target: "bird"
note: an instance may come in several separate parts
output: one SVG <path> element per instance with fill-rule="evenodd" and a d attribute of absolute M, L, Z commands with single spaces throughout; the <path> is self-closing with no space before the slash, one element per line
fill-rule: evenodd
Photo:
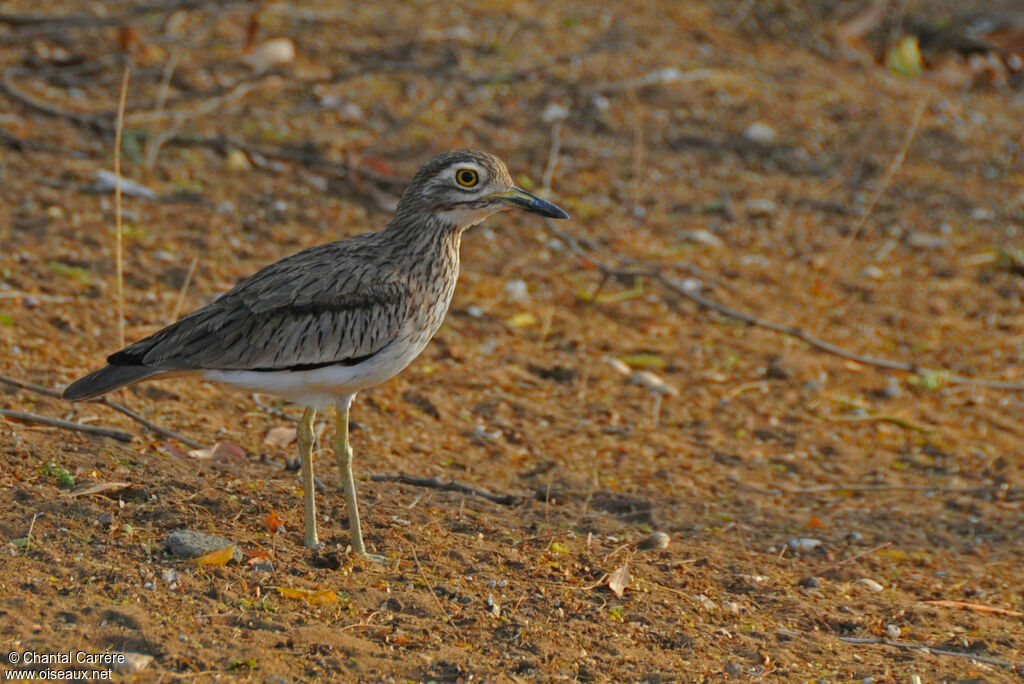
<path fill-rule="evenodd" d="M 197 375 L 249 391 L 276 395 L 305 407 L 296 432 L 302 473 L 305 547 L 319 548 L 312 456 L 316 413 L 336 406 L 334 449 L 341 472 L 348 516 L 350 545 L 355 552 L 378 563 L 387 563 L 386 557 L 366 552 L 361 530 L 349 439 L 349 410 L 356 393 L 382 383 L 400 373 L 420 354 L 441 326 L 452 299 L 459 273 L 462 233 L 498 211 L 515 208 L 550 219 L 569 219 L 569 215 L 559 207 L 515 185 L 504 162 L 492 154 L 474 150 L 457 150 L 438 155 L 419 169 L 403 193 L 392 218 L 383 229 L 307 248 L 270 264 L 236 284 L 230 291 L 159 331 L 108 356 L 107 365 L 69 384 L 61 395 L 71 401 L 84 401 L 144 380 L 183 374 Z"/>

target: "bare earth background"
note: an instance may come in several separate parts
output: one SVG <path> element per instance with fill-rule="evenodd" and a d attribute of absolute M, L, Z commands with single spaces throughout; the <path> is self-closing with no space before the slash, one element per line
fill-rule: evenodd
<path fill-rule="evenodd" d="M 112 396 L 152 421 L 218 451 L 195 451 L 98 404 L 77 405 L 5 385 L 1 407 L 130 431 L 130 443 L 12 420 L 0 424 L 0 651 L 117 650 L 154 656 L 130 678 L 139 681 L 745 681 L 1019 681 L 1024 670 L 1024 432 L 1022 392 L 954 382 L 951 375 L 1024 383 L 1024 282 L 1019 251 L 1024 223 L 1024 97 L 1009 71 L 954 80 L 966 62 L 930 56 L 923 76 L 903 77 L 884 49 L 900 41 L 900 18 L 889 13 L 865 39 L 836 39 L 863 7 L 833 2 L 523 2 L 455 3 L 262 3 L 193 3 L 0 2 L 0 373 L 53 389 L 98 366 L 118 345 L 113 196 L 96 171 L 112 169 L 114 124 L 126 50 L 132 63 L 122 157 L 124 175 L 157 195 L 124 197 L 125 315 L 129 342 L 171 322 L 184 290 L 183 312 L 198 307 L 262 265 L 304 247 L 382 227 L 405 180 L 432 155 L 458 146 L 486 149 L 504 157 L 517 180 L 571 211 L 579 252 L 529 216 L 501 214 L 465 236 L 462 277 L 447 323 L 425 353 L 400 377 L 357 398 L 353 442 L 368 546 L 394 560 L 381 568 L 347 554 L 346 514 L 328 438 L 319 460 L 322 552 L 302 548 L 299 478 L 285 467 L 296 407 L 187 378 L 153 382 Z M 911 364 L 911 372 L 888 370 L 817 351 L 804 342 L 697 307 L 651 275 L 622 276 L 632 258 L 716 301 L 869 356 Z M 244 560 L 221 567 L 170 557 L 163 542 L 179 526 L 236 542 Z M 459 492 L 369 480 L 371 475 L 403 472 L 520 497 L 511 507 Z M 677 391 L 657 404 L 650 377 L 631 383 L 609 359 L 649 372 Z M 954 3 L 908 4 L 907 14 L 939 22 Z M 654 531 L 670 535 L 666 548 L 638 548 Z"/>

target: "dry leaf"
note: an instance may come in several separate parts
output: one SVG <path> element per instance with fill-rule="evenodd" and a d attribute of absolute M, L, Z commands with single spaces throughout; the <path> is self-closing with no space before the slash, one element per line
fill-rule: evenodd
<path fill-rule="evenodd" d="M 244 462 L 247 458 L 245 451 L 237 445 L 224 442 L 219 442 L 210 447 L 193 450 L 188 453 L 189 456 L 200 460 L 209 460 L 222 463 L 240 462 Z"/>
<path fill-rule="evenodd" d="M 297 441 L 297 429 L 292 426 L 278 426 L 270 429 L 267 433 L 264 440 L 264 445 L 274 447 L 287 447 Z"/>
<path fill-rule="evenodd" d="M 200 556 L 195 559 L 196 564 L 204 566 L 208 566 L 223 567 L 234 558 L 235 550 L 235 545 L 231 545 L 222 549 L 212 551 Z"/>
<path fill-rule="evenodd" d="M 311 604 L 330 603 L 337 602 L 338 598 L 337 594 L 332 590 L 320 590 L 314 591 L 296 588 L 295 587 L 275 587 L 282 596 L 293 599 L 303 599 Z"/>
<path fill-rule="evenodd" d="M 620 568 L 609 575 L 608 580 L 608 587 L 617 597 L 622 598 L 631 581 L 631 579 L 628 567 L 628 562 Z"/>
<path fill-rule="evenodd" d="M 505 323 L 508 327 L 517 328 L 527 327 L 536 324 L 537 320 L 535 316 L 528 312 L 523 312 L 512 316 L 505 321 Z"/>
<path fill-rule="evenodd" d="M 250 555 L 246 561 L 246 565 L 254 565 L 272 560 L 272 555 L 264 551 L 257 551 Z"/>
<path fill-rule="evenodd" d="M 92 495 L 108 491 L 118 491 L 132 486 L 132 483 L 126 482 L 101 482 L 78 490 L 62 494 L 63 497 L 75 497 Z"/>
<path fill-rule="evenodd" d="M 268 530 L 275 533 L 280 532 L 284 532 L 285 525 L 283 521 L 272 508 L 264 519 L 263 524 Z"/>

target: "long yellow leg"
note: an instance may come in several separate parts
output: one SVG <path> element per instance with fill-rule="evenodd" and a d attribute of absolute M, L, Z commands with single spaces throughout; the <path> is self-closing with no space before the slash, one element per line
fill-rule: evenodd
<path fill-rule="evenodd" d="M 313 472 L 312 452 L 315 441 L 314 424 L 316 413 L 315 408 L 307 407 L 304 412 L 297 428 L 297 441 L 299 449 L 302 472 L 304 507 L 304 545 L 308 548 L 319 548 L 319 543 L 316 525 L 315 484 Z"/>
<path fill-rule="evenodd" d="M 350 541 L 352 547 L 356 552 L 369 559 L 379 563 L 386 564 L 387 558 L 366 552 L 362 535 L 352 463 L 353 453 L 348 441 L 349 421 L 349 410 L 353 397 L 349 396 L 338 400 L 336 406 L 336 427 L 333 445 L 341 472 L 343 489 L 345 496 L 349 521 Z"/>

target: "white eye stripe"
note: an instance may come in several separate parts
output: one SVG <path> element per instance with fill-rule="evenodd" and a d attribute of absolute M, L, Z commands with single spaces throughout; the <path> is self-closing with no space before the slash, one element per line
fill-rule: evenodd
<path fill-rule="evenodd" d="M 467 161 L 452 165 L 442 174 L 442 178 L 450 181 L 456 184 L 459 188 L 465 189 L 465 187 L 458 184 L 456 180 L 456 174 L 465 170 L 475 171 L 477 175 L 478 185 L 486 181 L 487 177 L 487 173 L 485 169 L 476 163 Z"/>

